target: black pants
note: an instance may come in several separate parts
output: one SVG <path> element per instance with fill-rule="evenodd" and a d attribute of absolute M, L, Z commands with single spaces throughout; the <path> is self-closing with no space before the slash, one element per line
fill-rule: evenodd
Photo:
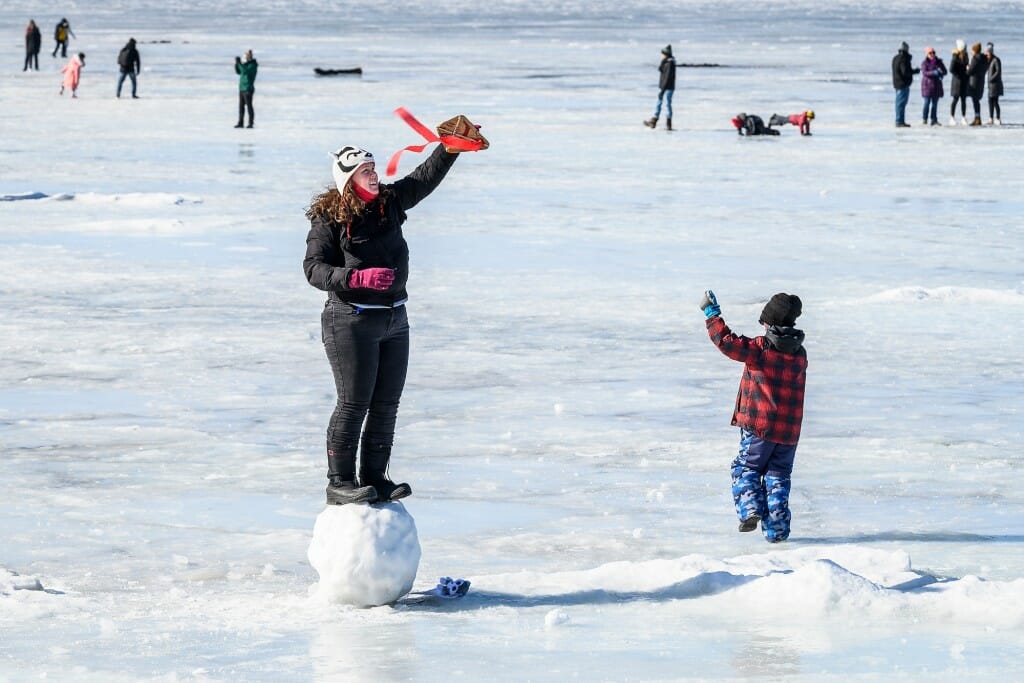
<path fill-rule="evenodd" d="M 955 118 L 956 111 L 958 100 L 960 105 L 961 114 L 962 118 L 966 116 L 966 96 L 957 95 L 952 97 L 952 102 L 950 111 L 951 113 L 951 117 Z"/>
<path fill-rule="evenodd" d="M 53 57 L 56 57 L 58 50 L 61 50 L 61 57 L 67 57 L 67 52 L 68 40 L 63 41 L 57 41 L 57 43 L 52 54 Z"/>
<path fill-rule="evenodd" d="M 364 453 L 367 442 L 392 444 L 399 404 L 406 379 L 410 344 L 409 325 L 405 306 L 389 309 L 359 309 L 348 304 L 327 302 L 322 315 L 322 338 L 334 377 L 337 393 L 337 402 L 327 429 L 327 448 L 337 453 L 354 452 L 359 441 L 361 428 Z"/>
<path fill-rule="evenodd" d="M 250 90 L 251 91 L 239 91 L 239 109 L 238 126 L 242 126 L 244 123 L 244 115 L 247 109 L 249 118 L 249 126 L 252 127 L 254 122 L 254 118 L 253 99 L 254 91 Z"/>
<path fill-rule="evenodd" d="M 23 70 L 28 70 L 31 68 L 35 68 L 33 69 L 39 71 L 38 60 L 38 51 L 34 52 L 30 52 L 26 51 L 25 64 Z"/>
<path fill-rule="evenodd" d="M 989 115 L 989 119 L 1001 119 L 1001 114 L 998 95 L 988 97 Z"/>
<path fill-rule="evenodd" d="M 980 119 L 981 112 L 980 101 L 980 96 L 976 96 L 972 95 L 971 97 L 972 101 L 975 118 Z"/>

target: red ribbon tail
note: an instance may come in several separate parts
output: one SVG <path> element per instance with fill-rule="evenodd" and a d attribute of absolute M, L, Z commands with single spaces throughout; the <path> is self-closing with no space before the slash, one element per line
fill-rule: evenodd
<path fill-rule="evenodd" d="M 479 140 L 467 140 L 453 136 L 438 136 L 419 121 L 404 107 L 398 107 L 394 112 L 408 125 L 425 139 L 428 144 L 408 146 L 398 151 L 390 158 L 386 170 L 386 177 L 392 177 L 397 171 L 399 157 L 405 151 L 417 153 L 422 152 L 430 143 L 439 142 L 450 148 L 457 149 L 461 151 L 476 151 L 481 149 L 483 143 Z"/>

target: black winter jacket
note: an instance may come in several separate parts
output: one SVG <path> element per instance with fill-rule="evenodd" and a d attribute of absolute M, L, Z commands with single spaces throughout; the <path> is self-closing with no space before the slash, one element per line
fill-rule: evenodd
<path fill-rule="evenodd" d="M 968 97 L 969 95 L 967 84 L 967 56 L 965 52 L 959 52 L 954 54 L 950 64 L 949 71 L 951 75 L 950 94 L 953 97 Z"/>
<path fill-rule="evenodd" d="M 967 69 L 969 79 L 968 86 L 968 94 L 973 98 L 983 98 L 986 81 L 986 76 L 988 68 L 988 60 L 984 55 L 979 53 L 972 56 Z"/>
<path fill-rule="evenodd" d="M 898 90 L 910 87 L 913 82 L 913 75 L 919 73 L 920 69 L 912 67 L 912 57 L 909 52 L 901 50 L 893 57 L 892 66 L 893 87 Z"/>
<path fill-rule="evenodd" d="M 134 40 L 130 40 L 121 50 L 118 57 L 118 64 L 122 73 L 129 73 L 133 72 L 139 74 L 141 70 L 141 62 L 139 53 Z"/>
<path fill-rule="evenodd" d="M 988 86 L 988 94 L 989 98 L 1002 96 L 1004 92 L 1003 88 L 1001 64 L 1001 59 L 997 56 L 993 55 L 992 59 L 990 60 L 987 74 Z"/>
<path fill-rule="evenodd" d="M 307 248 L 303 266 L 308 282 L 315 287 L 328 292 L 328 300 L 359 304 L 392 305 L 407 298 L 406 285 L 408 279 L 409 249 L 402 232 L 402 226 L 406 219 L 406 212 L 428 196 L 442 181 L 458 156 L 445 151 L 443 145 L 438 145 L 430 157 L 407 176 L 392 184 L 382 186 L 379 194 L 347 227 L 332 220 L 314 217 L 307 237 Z M 392 268 L 395 272 L 394 282 L 388 290 L 352 289 L 348 283 L 351 271 L 371 267 Z"/>
<path fill-rule="evenodd" d="M 660 90 L 675 90 L 676 68 L 676 63 L 673 56 L 664 57 L 659 67 L 660 74 L 659 83 Z"/>

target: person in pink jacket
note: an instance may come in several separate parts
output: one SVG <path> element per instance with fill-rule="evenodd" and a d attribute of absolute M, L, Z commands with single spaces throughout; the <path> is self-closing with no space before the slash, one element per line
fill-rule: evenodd
<path fill-rule="evenodd" d="M 79 84 L 81 68 L 85 65 L 85 53 L 79 53 L 72 57 L 69 61 L 61 70 L 64 75 L 60 93 L 63 96 L 65 88 L 70 88 L 73 97 L 77 97 L 76 91 Z"/>
<path fill-rule="evenodd" d="M 773 114 L 770 120 L 770 126 L 781 126 L 789 124 L 796 126 L 800 129 L 801 134 L 806 136 L 811 135 L 810 128 L 810 121 L 815 118 L 815 114 L 813 110 L 808 110 L 800 113 L 787 116 L 783 115 Z"/>

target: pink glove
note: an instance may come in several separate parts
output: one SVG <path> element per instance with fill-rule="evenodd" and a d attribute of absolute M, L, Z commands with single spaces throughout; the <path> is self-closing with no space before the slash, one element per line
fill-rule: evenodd
<path fill-rule="evenodd" d="M 349 284 L 350 288 L 364 288 L 378 290 L 387 290 L 393 284 L 395 276 L 393 269 L 387 268 L 369 268 L 367 269 L 355 270 L 351 272 L 349 279 Z"/>

